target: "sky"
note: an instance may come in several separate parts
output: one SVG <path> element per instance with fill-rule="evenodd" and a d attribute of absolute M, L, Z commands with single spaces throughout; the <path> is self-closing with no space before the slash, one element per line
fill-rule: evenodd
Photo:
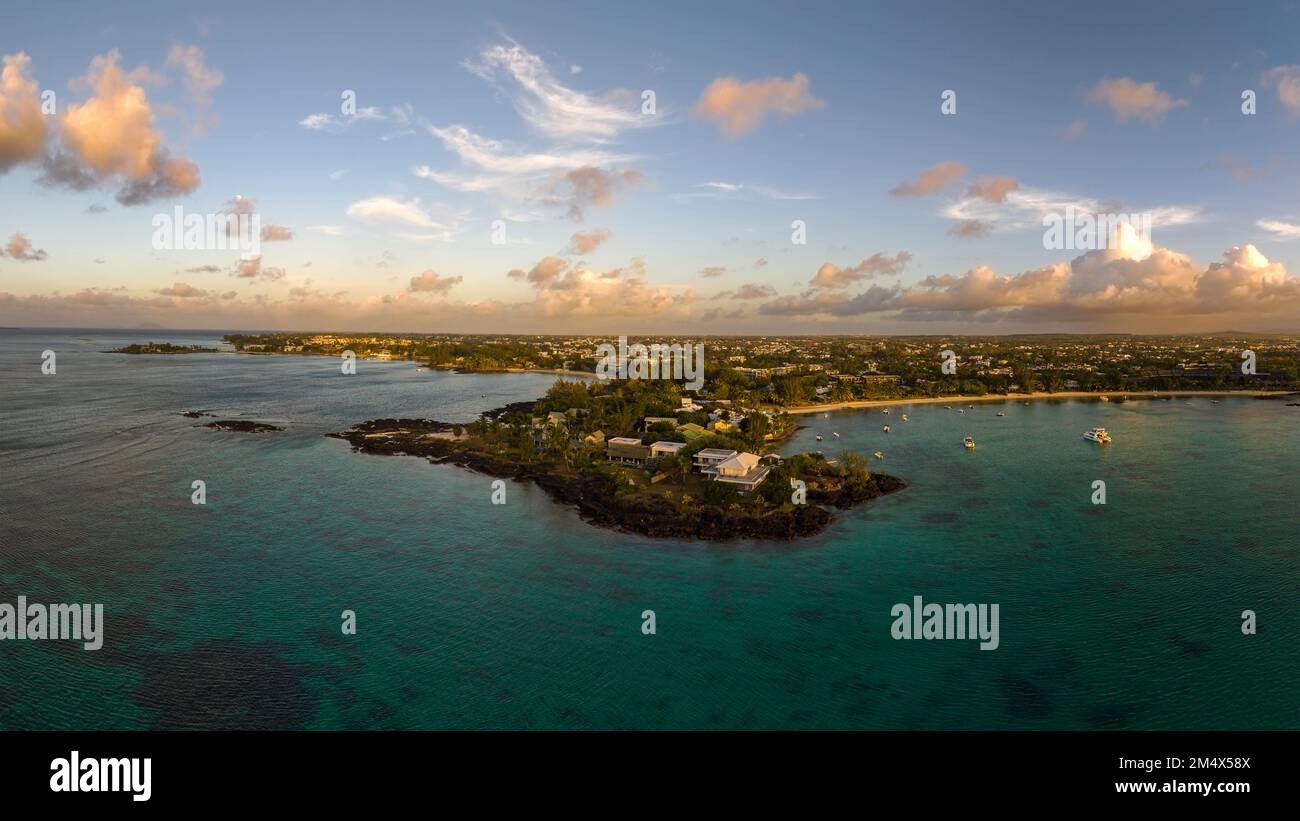
<path fill-rule="evenodd" d="M 1300 331 L 1300 6 L 1297 2 L 1221 3 L 657 3 L 320 3 L 29 3 L 7 10 L 0 47 L 0 325 L 579 334 L 807 334 Z M 167 247 L 158 226 L 231 214 L 257 217 L 257 247 Z M 1151 227 L 1062 244 L 1049 233 L 1071 215 L 1122 214 Z"/>

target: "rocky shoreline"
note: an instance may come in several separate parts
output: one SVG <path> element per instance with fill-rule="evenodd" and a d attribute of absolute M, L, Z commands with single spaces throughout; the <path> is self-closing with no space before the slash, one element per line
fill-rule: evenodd
<path fill-rule="evenodd" d="M 593 525 L 659 538 L 719 540 L 753 539 L 790 540 L 816 535 L 836 520 L 832 508 L 844 510 L 905 488 L 907 483 L 894 476 L 872 473 L 866 482 L 849 487 L 809 484 L 806 504 L 757 510 L 736 506 L 695 505 L 684 510 L 675 507 L 666 509 L 662 500 L 652 494 L 616 494 L 601 480 L 570 473 L 561 473 L 547 462 L 526 463 L 469 447 L 446 435 L 455 425 L 428 419 L 377 419 L 358 424 L 349 430 L 325 435 L 350 442 L 354 451 L 378 455 L 405 455 L 425 458 L 434 463 L 456 465 L 493 477 L 535 482 L 556 502 L 575 506 L 584 520 Z"/>
<path fill-rule="evenodd" d="M 227 431 L 259 433 L 264 432 L 283 432 L 285 428 L 262 422 L 247 420 L 219 420 L 214 422 L 206 423 L 203 427 Z"/>

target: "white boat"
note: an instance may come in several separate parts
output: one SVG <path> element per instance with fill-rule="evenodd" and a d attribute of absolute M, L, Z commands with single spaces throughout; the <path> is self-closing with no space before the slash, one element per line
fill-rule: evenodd
<path fill-rule="evenodd" d="M 964 438 L 964 447 L 968 449 L 975 449 L 975 442 L 973 438 L 969 436 Z"/>
<path fill-rule="evenodd" d="M 890 431 L 890 426 L 888 425 L 884 425 L 882 430 L 884 431 L 882 432 L 889 433 Z"/>
<path fill-rule="evenodd" d="M 909 421 L 908 415 L 904 414 L 901 417 L 902 421 L 906 422 Z"/>
<path fill-rule="evenodd" d="M 824 437 L 819 434 L 815 437 L 816 441 L 823 441 Z"/>
<path fill-rule="evenodd" d="M 887 415 L 891 414 L 890 413 L 890 409 L 886 408 L 882 410 L 882 414 Z"/>
<path fill-rule="evenodd" d="M 1098 443 L 1108 443 L 1112 441 L 1110 436 L 1107 432 L 1105 428 L 1099 427 L 1096 427 L 1084 433 L 1083 438 L 1090 441 Z"/>
<path fill-rule="evenodd" d="M 960 414 L 964 415 L 965 411 L 965 409 L 958 409 Z"/>
<path fill-rule="evenodd" d="M 1102 395 L 1099 397 L 1102 402 L 1108 402 L 1110 401 L 1108 396 L 1106 395 Z"/>
<path fill-rule="evenodd" d="M 1005 417 L 1007 413 L 1000 411 L 996 413 L 996 416 L 1001 417 Z"/>
<path fill-rule="evenodd" d="M 833 434 L 832 434 L 835 438 L 839 438 L 840 436 L 841 435 L 837 433 L 839 432 L 833 432 Z"/>
<path fill-rule="evenodd" d="M 885 456 L 884 455 L 881 451 L 875 451 L 874 456 L 879 460 L 884 460 Z"/>

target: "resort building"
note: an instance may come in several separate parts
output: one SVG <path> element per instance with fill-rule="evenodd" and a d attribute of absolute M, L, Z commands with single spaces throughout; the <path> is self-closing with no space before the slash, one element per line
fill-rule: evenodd
<path fill-rule="evenodd" d="M 644 466 L 651 455 L 651 447 L 640 443 L 640 439 L 629 437 L 610 437 L 606 443 L 607 461 L 623 465 Z"/>

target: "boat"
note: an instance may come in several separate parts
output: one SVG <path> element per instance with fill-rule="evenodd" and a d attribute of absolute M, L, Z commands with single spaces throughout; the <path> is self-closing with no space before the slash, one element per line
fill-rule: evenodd
<path fill-rule="evenodd" d="M 839 438 L 840 436 L 841 435 L 837 432 L 833 432 L 833 434 L 832 434 L 835 438 Z"/>
<path fill-rule="evenodd" d="M 995 416 L 1001 417 L 1005 417 L 1006 413 L 1002 411 L 998 411 Z"/>
<path fill-rule="evenodd" d="M 889 433 L 890 431 L 890 426 L 888 425 L 884 425 L 882 430 L 884 431 L 882 432 Z"/>
<path fill-rule="evenodd" d="M 819 442 L 824 440 L 824 438 L 822 435 L 818 434 L 815 438 Z"/>
<path fill-rule="evenodd" d="M 1108 402 L 1110 401 L 1108 396 L 1103 394 L 1099 397 L 1102 402 Z"/>
<path fill-rule="evenodd" d="M 964 440 L 964 447 L 968 449 L 975 449 L 975 442 L 973 437 L 967 436 Z"/>
<path fill-rule="evenodd" d="M 886 408 L 882 410 L 882 414 L 887 415 L 891 414 L 890 413 L 890 409 Z"/>
<path fill-rule="evenodd" d="M 884 455 L 881 451 L 875 451 L 874 456 L 879 460 L 884 460 L 885 456 Z"/>
<path fill-rule="evenodd" d="M 964 416 L 965 410 L 966 409 L 957 409 L 959 410 L 959 414 L 963 414 Z"/>
<path fill-rule="evenodd" d="M 1110 436 L 1107 432 L 1105 428 L 1099 427 L 1095 427 L 1083 434 L 1083 438 L 1090 441 L 1098 443 L 1108 443 L 1112 441 Z"/>
<path fill-rule="evenodd" d="M 947 409 L 952 409 L 952 406 L 950 405 L 945 405 L 944 408 Z"/>
<path fill-rule="evenodd" d="M 905 422 L 909 421 L 908 415 L 904 414 L 901 417 L 901 421 Z"/>

